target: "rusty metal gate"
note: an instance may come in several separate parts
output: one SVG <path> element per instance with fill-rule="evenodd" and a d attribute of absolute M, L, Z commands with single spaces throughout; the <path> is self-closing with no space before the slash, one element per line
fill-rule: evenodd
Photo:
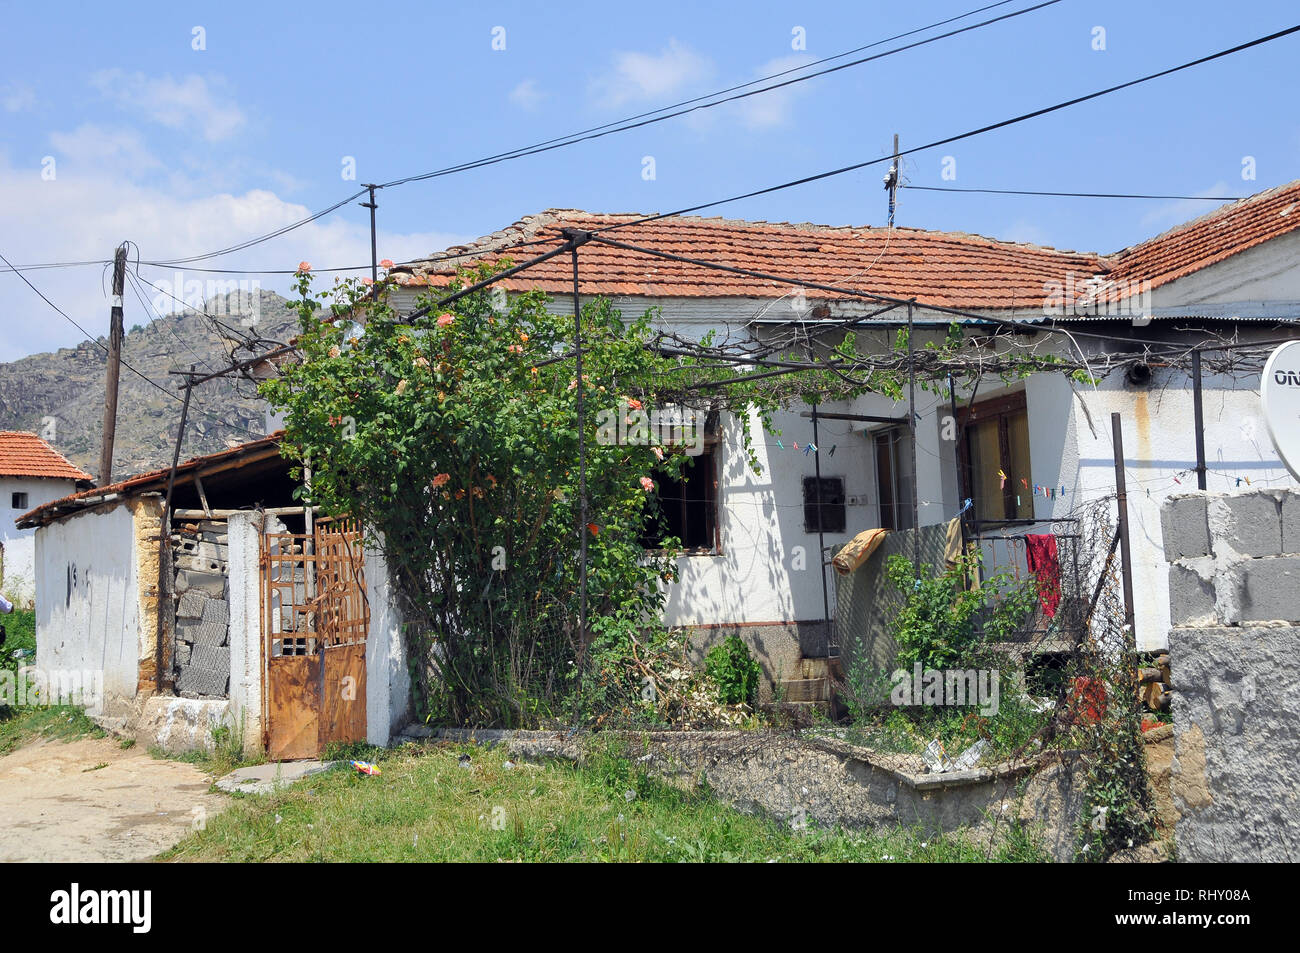
<path fill-rule="evenodd" d="M 311 534 L 265 533 L 261 536 L 262 626 L 266 660 L 265 731 L 268 755 L 273 761 L 317 757 L 329 742 L 363 741 L 366 734 L 366 641 L 369 619 L 360 528 L 349 521 L 321 520 Z"/>

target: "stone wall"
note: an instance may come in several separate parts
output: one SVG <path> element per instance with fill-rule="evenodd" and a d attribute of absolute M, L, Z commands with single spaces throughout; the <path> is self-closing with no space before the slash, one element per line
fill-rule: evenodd
<path fill-rule="evenodd" d="M 1072 861 L 1083 798 L 1082 785 L 1077 782 L 1076 753 L 1055 752 L 1016 762 L 937 775 L 925 773 L 920 755 L 884 755 L 827 738 L 797 738 L 778 733 L 721 731 L 683 732 L 626 732 L 625 737 L 647 769 L 679 786 L 688 788 L 704 782 L 717 797 L 748 813 L 762 813 L 787 824 L 805 820 L 847 828 L 888 829 L 917 826 L 930 833 L 963 832 L 978 842 L 1005 835 L 1013 821 L 1030 829 L 1044 849 L 1057 861 Z M 458 729 L 442 729 L 437 736 L 454 742 L 503 743 L 516 757 L 581 759 L 586 736 L 569 733 Z"/>
<path fill-rule="evenodd" d="M 176 603 L 174 667 L 176 694 L 186 698 L 224 698 L 228 697 L 231 666 L 229 634 L 228 559 L 227 525 L 224 520 L 179 523 L 172 536 Z"/>
<path fill-rule="evenodd" d="M 1169 571 L 1175 749 L 1171 780 L 1178 858 L 1190 861 L 1280 861 L 1300 859 L 1300 710 L 1295 701 L 1300 695 L 1300 491 L 1289 489 L 1227 494 L 1193 493 L 1169 498 L 1162 510 L 1163 540 Z"/>

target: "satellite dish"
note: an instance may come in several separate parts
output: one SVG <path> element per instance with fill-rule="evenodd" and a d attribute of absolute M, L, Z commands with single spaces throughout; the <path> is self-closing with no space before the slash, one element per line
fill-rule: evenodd
<path fill-rule="evenodd" d="M 1292 341 L 1281 345 L 1271 354 L 1264 367 L 1261 383 L 1261 396 L 1266 426 L 1276 451 L 1293 478 L 1300 480 L 1300 341 Z"/>

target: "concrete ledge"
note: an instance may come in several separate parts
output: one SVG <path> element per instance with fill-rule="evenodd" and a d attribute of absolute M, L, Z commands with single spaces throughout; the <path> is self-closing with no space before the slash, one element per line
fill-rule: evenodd
<path fill-rule="evenodd" d="M 1076 830 L 1082 806 L 1083 786 L 1075 782 L 1077 752 L 1047 752 L 1022 761 L 944 774 L 924 774 L 920 756 L 882 754 L 828 738 L 799 738 L 777 733 L 724 731 L 680 732 L 604 732 L 626 739 L 649 770 L 679 787 L 691 788 L 704 781 L 717 796 L 742 811 L 767 814 L 786 823 L 805 816 L 822 824 L 853 828 L 883 828 L 918 825 L 931 833 L 961 831 L 985 842 L 1012 821 L 1035 827 L 1045 849 L 1058 861 L 1073 860 Z M 442 729 L 434 736 L 441 741 L 506 746 L 513 756 L 529 759 L 581 759 L 589 733 L 455 729 Z"/>
<path fill-rule="evenodd" d="M 158 695 L 144 699 L 138 715 L 134 718 L 132 732 L 138 742 L 147 746 L 157 746 L 172 754 L 195 750 L 211 750 L 213 729 L 231 726 L 230 703 L 226 700 L 202 700 Z"/>

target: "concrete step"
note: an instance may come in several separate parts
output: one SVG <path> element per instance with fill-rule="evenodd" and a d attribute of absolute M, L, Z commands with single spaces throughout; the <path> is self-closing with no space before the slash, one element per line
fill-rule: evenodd
<path fill-rule="evenodd" d="M 782 681 L 778 687 L 778 696 L 791 703 L 820 703 L 829 702 L 831 694 L 829 678 L 815 678 L 791 679 Z"/>

